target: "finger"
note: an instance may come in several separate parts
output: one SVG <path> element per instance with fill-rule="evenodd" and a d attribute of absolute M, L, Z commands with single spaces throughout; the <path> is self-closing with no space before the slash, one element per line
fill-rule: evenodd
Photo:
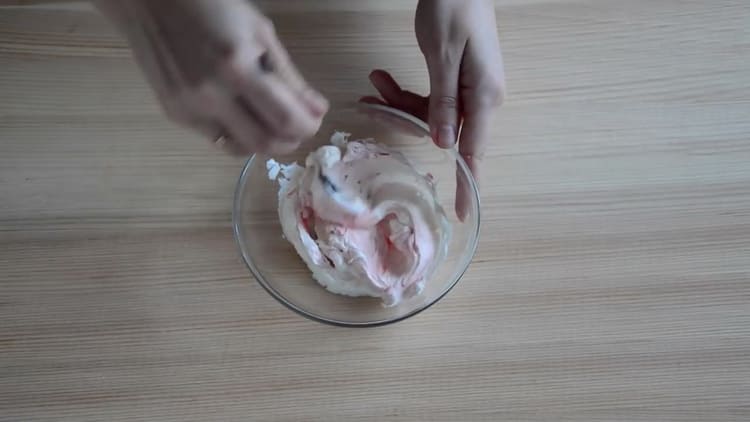
<path fill-rule="evenodd" d="M 274 72 L 278 78 L 287 83 L 291 90 L 304 104 L 310 113 L 315 117 L 321 118 L 328 110 L 330 105 L 328 100 L 319 92 L 310 86 L 302 77 L 298 70 L 292 63 L 283 47 L 278 45 L 269 50 L 269 52 L 273 58 L 271 62 L 280 62 L 279 66 Z"/>
<path fill-rule="evenodd" d="M 216 109 L 215 117 L 223 129 L 221 134 L 233 140 L 231 141 L 249 152 L 256 152 L 260 150 L 262 145 L 267 144 L 268 135 L 262 126 L 258 124 L 255 116 L 249 115 L 247 111 L 240 105 L 233 101 L 227 101 L 221 103 Z"/>
<path fill-rule="evenodd" d="M 464 159 L 477 180 L 479 179 L 479 169 L 481 162 L 484 157 L 490 134 L 490 129 L 494 108 L 485 107 L 479 108 L 464 116 L 464 120 L 460 135 L 459 148 L 458 146 L 459 153 Z"/>
<path fill-rule="evenodd" d="M 228 133 L 228 131 L 224 129 L 218 124 L 209 122 L 204 119 L 194 118 L 184 125 L 203 135 L 208 142 L 214 147 L 234 156 L 244 156 L 252 154 L 254 152 L 245 146 L 234 141 Z"/>
<path fill-rule="evenodd" d="M 246 52 L 237 56 L 224 70 L 222 76 L 228 85 L 227 90 L 236 93 L 259 119 L 270 134 L 281 138 L 304 139 L 311 137 L 316 133 L 320 125 L 322 116 L 315 116 L 301 99 L 295 94 L 287 83 L 274 73 L 264 73 L 259 64 L 259 56 L 253 56 Z"/>
<path fill-rule="evenodd" d="M 247 107 L 240 101 L 234 101 L 236 102 L 223 111 L 222 121 L 226 130 L 225 138 L 233 144 L 238 144 L 240 150 L 248 151 L 256 153 L 262 153 L 276 155 L 281 155 L 290 153 L 297 149 L 301 142 L 301 138 L 281 138 L 271 133 L 249 112 Z"/>
<path fill-rule="evenodd" d="M 258 79 L 252 80 L 240 87 L 241 98 L 247 106 L 257 115 L 268 131 L 278 137 L 304 139 L 312 137 L 317 131 L 321 123 L 321 116 L 312 114 L 305 104 L 280 80 L 271 74 Z"/>
<path fill-rule="evenodd" d="M 479 108 L 473 109 L 471 114 L 464 116 L 464 120 L 461 131 L 458 150 L 468 167 L 474 177 L 478 188 L 480 183 L 480 169 L 481 165 L 489 138 L 490 126 L 493 113 L 493 109 L 488 107 Z M 468 211 L 470 206 L 470 190 L 466 181 L 461 181 L 462 177 L 457 174 L 456 210 L 458 217 L 463 219 Z"/>
<path fill-rule="evenodd" d="M 459 221 L 463 222 L 471 209 L 471 189 L 465 172 L 460 167 L 457 161 L 456 166 L 456 188 L 455 211 Z"/>
<path fill-rule="evenodd" d="M 456 144 L 459 125 L 459 105 L 458 101 L 460 65 L 460 60 L 428 59 L 427 64 L 430 81 L 429 112 L 429 124 L 432 137 L 436 144 L 443 148 L 449 148 Z"/>
<path fill-rule="evenodd" d="M 222 128 L 221 125 L 214 123 L 210 123 L 201 119 L 193 119 L 188 126 L 204 135 L 209 142 L 211 142 L 212 146 L 223 151 L 224 152 L 234 156 L 246 156 L 251 154 L 254 152 L 244 145 L 237 142 L 232 139 L 227 130 Z"/>
<path fill-rule="evenodd" d="M 251 154 L 254 150 L 250 145 L 239 143 L 231 139 L 228 131 L 221 122 L 219 116 L 223 115 L 226 102 L 231 101 L 223 97 L 221 91 L 212 84 L 206 83 L 199 87 L 193 95 L 186 97 L 184 103 L 178 103 L 185 107 L 173 107 L 167 109 L 170 118 L 181 125 L 199 133 L 215 147 L 231 154 L 240 156 Z"/>
<path fill-rule="evenodd" d="M 400 86 L 387 71 L 380 69 L 376 69 L 371 72 L 369 76 L 370 81 L 386 102 L 398 101 L 400 98 L 402 90 Z"/>
<path fill-rule="evenodd" d="M 292 139 L 274 137 L 259 120 L 252 110 L 240 99 L 234 99 L 227 97 L 221 97 L 212 102 L 210 118 L 216 121 L 216 126 L 222 128 L 222 134 L 225 139 L 225 149 L 242 154 L 257 153 L 284 154 L 292 151 L 299 145 L 299 141 Z"/>
<path fill-rule="evenodd" d="M 228 132 L 224 129 L 219 124 L 208 121 L 208 120 L 194 116 L 184 123 L 184 125 L 204 136 L 206 140 L 212 144 L 212 146 L 222 149 L 224 149 L 224 144 L 228 144 L 229 138 Z"/>
<path fill-rule="evenodd" d="M 428 117 L 428 110 L 429 100 L 425 97 L 415 93 L 406 90 L 402 90 L 399 85 L 387 71 L 379 69 L 372 71 L 369 77 L 372 84 L 380 94 L 388 105 L 408 113 L 422 120 L 426 121 Z"/>
<path fill-rule="evenodd" d="M 249 150 L 243 145 L 236 142 L 232 139 L 230 135 L 220 135 L 213 143 L 214 147 L 218 148 L 232 156 L 246 156 L 252 154 L 253 152 Z"/>
<path fill-rule="evenodd" d="M 312 88 L 302 76 L 292 61 L 287 51 L 283 46 L 275 33 L 271 25 L 259 35 L 267 48 L 267 70 L 275 74 L 290 87 L 291 90 L 300 98 L 311 113 L 316 117 L 320 118 L 328 111 L 329 103 L 327 99 L 320 93 L 316 90 Z"/>
<path fill-rule="evenodd" d="M 209 82 L 200 86 L 190 98 L 190 102 L 193 116 L 198 116 L 191 121 L 198 123 L 191 125 L 208 134 L 215 140 L 218 133 L 225 136 L 228 150 L 241 154 L 258 153 L 285 154 L 295 150 L 299 146 L 301 139 L 297 138 L 279 137 L 269 132 L 252 108 L 247 105 L 241 98 L 235 98 L 227 94 L 226 90 L 217 83 Z"/>

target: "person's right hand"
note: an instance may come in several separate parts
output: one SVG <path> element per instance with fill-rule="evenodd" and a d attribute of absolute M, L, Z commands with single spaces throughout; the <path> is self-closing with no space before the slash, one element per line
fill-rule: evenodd
<path fill-rule="evenodd" d="M 128 37 L 135 56 L 156 93 L 167 115 L 174 121 L 200 131 L 213 141 L 220 140 L 224 148 L 236 155 L 257 152 L 280 154 L 291 152 L 303 141 L 316 133 L 329 104 L 322 95 L 310 87 L 297 71 L 275 33 L 272 23 L 246 0 L 101 0 L 95 2 L 99 9 L 119 26 Z"/>
<path fill-rule="evenodd" d="M 458 151 L 478 182 L 481 163 L 489 142 L 491 123 L 495 116 L 495 110 L 502 103 L 505 92 L 505 78 L 500 44 L 498 39 L 494 3 L 490 0 L 420 0 L 415 15 L 415 31 L 419 47 L 425 57 L 430 81 L 430 95 L 426 96 L 403 90 L 389 73 L 379 69 L 372 72 L 370 76 L 371 81 L 383 98 L 365 97 L 361 101 L 392 106 L 428 122 L 434 143 L 443 148 L 451 148 L 458 143 Z M 469 190 L 459 177 L 456 195 L 456 212 L 461 219 L 468 213 Z"/>

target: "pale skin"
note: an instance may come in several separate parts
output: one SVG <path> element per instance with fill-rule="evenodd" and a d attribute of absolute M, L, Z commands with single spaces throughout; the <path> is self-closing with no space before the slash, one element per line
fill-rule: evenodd
<path fill-rule="evenodd" d="M 100 0 L 93 3 L 118 26 L 129 40 L 135 57 L 170 119 L 204 134 L 210 140 L 223 139 L 222 146 L 229 153 L 243 155 L 254 153 L 283 154 L 291 152 L 316 133 L 329 106 L 327 99 L 307 83 L 295 66 L 275 33 L 272 22 L 246 0 Z M 403 89 L 388 72 L 378 69 L 370 73 L 370 80 L 382 97 L 364 97 L 361 101 L 386 104 L 402 110 L 428 122 L 433 140 L 441 148 L 457 147 L 477 179 L 488 141 L 490 124 L 496 108 L 502 103 L 505 91 L 505 77 L 492 0 L 420 0 L 416 10 L 415 30 L 419 47 L 426 60 L 430 82 L 430 93 L 426 97 Z M 456 205 L 459 216 L 465 213 L 466 191 L 459 185 Z"/>

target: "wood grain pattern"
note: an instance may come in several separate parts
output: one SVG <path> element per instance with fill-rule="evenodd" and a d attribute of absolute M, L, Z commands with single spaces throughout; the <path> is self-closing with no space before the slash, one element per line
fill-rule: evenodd
<path fill-rule="evenodd" d="M 681 1 L 554 0 L 497 2 L 510 97 L 495 121 L 495 137 L 483 174 L 483 232 L 479 251 L 463 282 L 434 309 L 394 326 L 359 331 L 323 326 L 290 313 L 256 285 L 239 260 L 230 231 L 231 194 L 242 163 L 210 149 L 203 140 L 165 122 L 122 41 L 101 18 L 82 7 L 0 8 L 0 421 L 196 420 L 361 421 L 549 420 L 560 421 L 745 421 L 750 419 L 750 29 L 750 4 L 743 0 Z M 375 66 L 391 69 L 410 89 L 424 91 L 428 82 L 412 31 L 412 12 L 401 2 L 322 2 L 293 2 L 271 5 L 281 36 L 305 74 L 338 105 L 371 91 L 365 75 Z"/>

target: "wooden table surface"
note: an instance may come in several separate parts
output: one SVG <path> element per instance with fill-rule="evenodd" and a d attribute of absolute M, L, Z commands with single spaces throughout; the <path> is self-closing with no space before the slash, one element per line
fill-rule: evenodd
<path fill-rule="evenodd" d="M 87 6 L 4 7 L 0 14 L 0 420 L 147 421 L 457 421 L 461 420 L 636 421 L 748 421 L 750 416 L 750 5 L 746 0 L 701 1 L 519 0 L 498 2 L 499 23 L 507 67 L 509 96 L 497 119 L 484 173 L 482 235 L 479 250 L 464 280 L 439 305 L 403 323 L 374 329 L 346 329 L 316 324 L 286 310 L 257 285 L 239 259 L 230 228 L 231 195 L 243 161 L 224 156 L 198 137 L 166 122 L 121 39 Z M 426 71 L 412 32 L 413 2 L 286 1 L 271 7 L 279 32 L 306 76 L 338 105 L 371 91 L 366 76 L 372 67 L 389 68 L 413 91 L 427 88 Z"/>

